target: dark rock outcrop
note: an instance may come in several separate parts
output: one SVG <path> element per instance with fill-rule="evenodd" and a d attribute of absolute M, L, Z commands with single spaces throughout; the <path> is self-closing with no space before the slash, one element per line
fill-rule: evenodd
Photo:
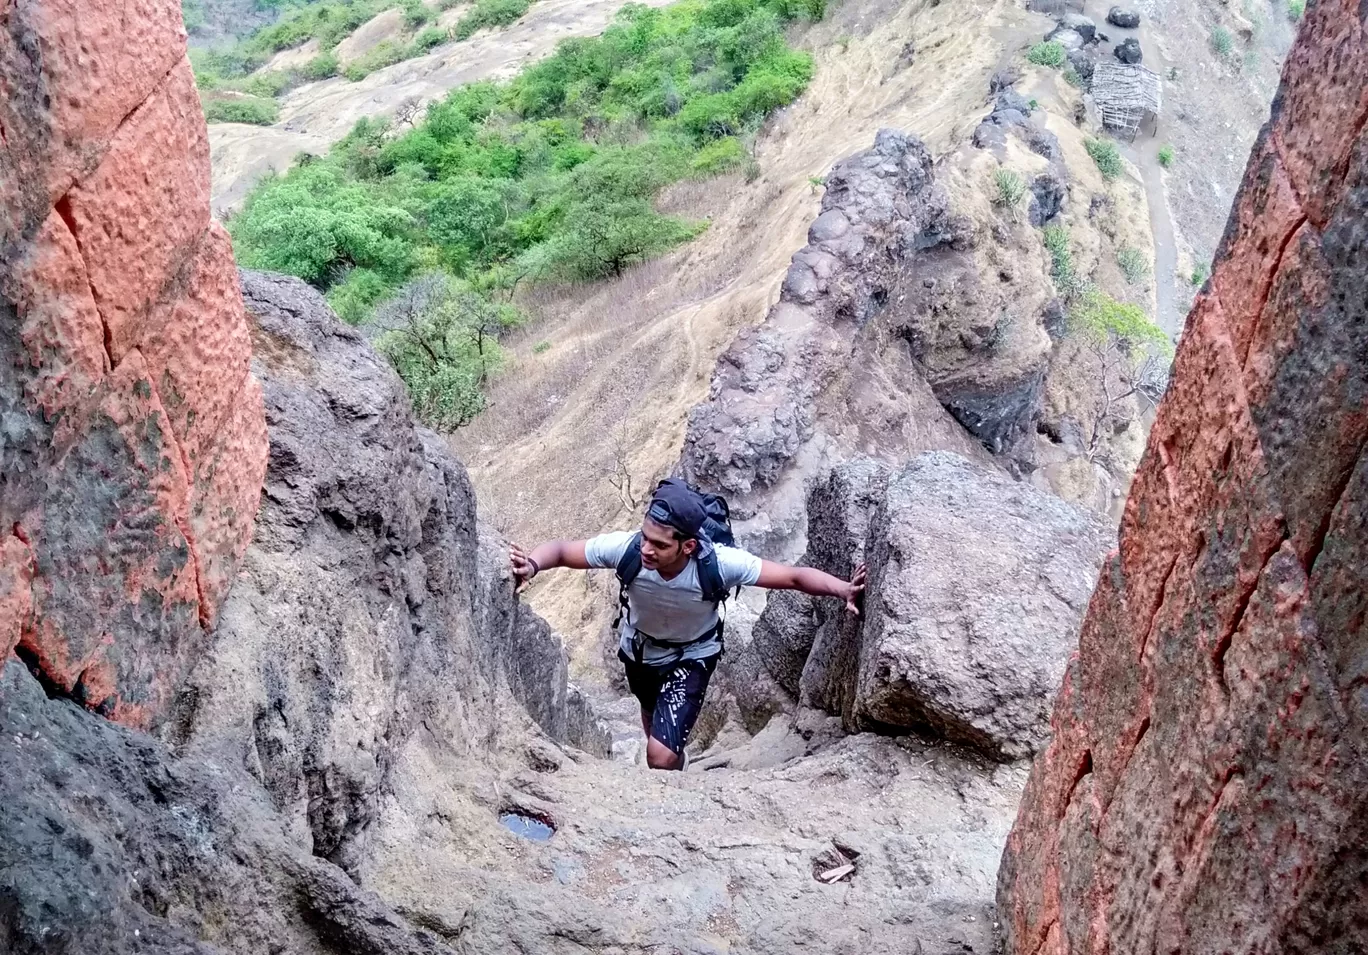
<path fill-rule="evenodd" d="M 0 46 L 0 530 L 0 662 L 17 649 L 51 689 L 127 724 L 156 728 L 165 722 L 176 687 L 203 648 L 252 531 L 267 453 L 260 389 L 247 370 L 250 350 L 227 234 L 209 218 L 207 136 L 176 3 L 148 0 L 136 9 L 55 1 L 6 7 Z"/>
<path fill-rule="evenodd" d="M 1123 63 L 1130 64 L 1140 64 L 1143 59 L 1143 53 L 1138 39 L 1132 37 L 1125 40 L 1114 48 L 1114 56 Z"/>
<path fill-rule="evenodd" d="M 1118 6 L 1112 6 L 1109 10 L 1107 17 L 1107 22 L 1120 28 L 1131 29 L 1139 28 L 1140 20 L 1140 15 L 1135 12 L 1127 11 Z"/>
<path fill-rule="evenodd" d="M 1110 535 L 1099 519 L 1048 494 L 1011 481 L 952 454 L 933 451 L 894 471 L 867 461 L 842 466 L 812 490 L 806 564 L 843 576 L 861 559 L 870 562 L 870 587 L 863 620 L 850 616 L 839 604 L 793 595 L 770 602 L 753 631 L 766 671 L 801 703 L 840 715 L 848 729 L 924 728 L 975 747 L 998 759 L 1032 754 L 1048 737 L 1049 694 L 1062 674 Z"/>
<path fill-rule="evenodd" d="M 1077 51 L 1082 49 L 1086 44 L 1084 37 L 1077 31 L 1061 24 L 1044 36 L 1046 41 L 1060 44 L 1068 52 Z"/>
<path fill-rule="evenodd" d="M 334 315 L 317 292 L 296 278 L 243 271 L 242 287 L 253 330 L 255 375 L 263 383 L 271 445 L 266 490 L 255 536 L 232 594 L 224 605 L 214 643 L 186 682 L 176 729 L 178 740 L 249 765 L 301 837 L 311 840 L 314 852 L 352 869 L 356 864 L 389 783 L 396 752 L 418 731 L 439 732 L 451 742 L 482 739 L 498 717 L 499 693 L 510 692 L 553 739 L 566 738 L 566 665 L 559 639 L 512 595 L 504 547 L 478 530 L 473 491 L 463 468 L 436 435 L 415 426 L 406 391 L 387 363 Z"/>
<path fill-rule="evenodd" d="M 683 473 L 700 484 L 729 493 L 741 521 L 757 516 L 756 499 L 765 494 L 764 526 L 744 525 L 742 537 L 776 555 L 803 530 L 804 481 L 818 463 L 819 448 L 831 442 L 873 444 L 896 454 L 929 446 L 969 449 L 968 437 L 940 407 L 904 346 L 885 347 L 890 323 L 897 323 L 909 297 L 896 290 L 909 276 L 935 273 L 942 263 L 960 263 L 976 238 L 970 224 L 952 214 L 945 192 L 933 182 L 930 154 L 918 139 L 895 130 L 882 130 L 873 148 L 836 164 L 829 175 L 821 213 L 809 230 L 809 244 L 795 255 L 781 289 L 780 300 L 760 327 L 742 332 L 719 360 L 707 401 L 692 411 L 682 462 Z"/>
<path fill-rule="evenodd" d="M 48 698 L 24 666 L 12 658 L 0 670 L 0 937 L 9 955 L 49 955 L 77 951 L 97 955 L 215 955 L 222 952 L 296 952 L 305 955 L 330 955 L 339 951 L 393 953 L 397 955 L 452 955 L 441 939 L 406 922 L 335 866 L 299 847 L 254 780 L 232 763 L 177 758 L 150 738 L 84 712 L 65 700 Z"/>
<path fill-rule="evenodd" d="M 1255 145 L 1207 286 L 1194 305 L 1124 513 L 1118 552 L 1108 560 L 1054 710 L 1052 742 L 1037 758 L 999 873 L 999 910 L 1007 955 L 1181 951 L 1347 953 L 1368 950 L 1368 628 L 1368 324 L 1368 291 L 1363 264 L 1368 254 L 1368 102 L 1363 81 L 1368 62 L 1360 4 L 1329 0 L 1310 7 L 1287 61 L 1271 117 Z"/>
<path fill-rule="evenodd" d="M 1091 53 L 1083 50 L 1069 52 L 1068 57 L 1069 66 L 1077 73 L 1085 88 L 1090 87 L 1095 70 L 1095 61 Z"/>
<path fill-rule="evenodd" d="M 1046 171 L 1032 179 L 1030 186 L 1031 197 L 1028 209 L 1029 221 L 1034 227 L 1043 227 L 1061 212 L 1066 195 L 1066 185 L 1056 173 Z"/>

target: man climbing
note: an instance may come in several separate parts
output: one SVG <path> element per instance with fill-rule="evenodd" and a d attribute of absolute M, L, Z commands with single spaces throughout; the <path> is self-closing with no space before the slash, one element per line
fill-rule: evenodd
<path fill-rule="evenodd" d="M 681 480 L 669 479 L 657 486 L 639 532 L 608 532 L 588 540 L 546 542 L 527 553 L 514 544 L 511 549 L 511 561 L 519 592 L 539 573 L 558 567 L 577 569 L 616 568 L 620 583 L 619 658 L 624 664 L 630 690 L 640 703 L 650 768 L 681 771 L 687 764 L 685 745 L 702 706 L 706 688 L 723 650 L 720 605 L 732 589 L 742 586 L 797 590 L 813 596 L 841 598 L 849 612 L 858 614 L 857 601 L 865 587 L 866 567 L 859 564 L 849 582 L 812 568 L 786 566 L 761 559 L 733 546 L 725 503 L 715 496 L 701 494 Z"/>

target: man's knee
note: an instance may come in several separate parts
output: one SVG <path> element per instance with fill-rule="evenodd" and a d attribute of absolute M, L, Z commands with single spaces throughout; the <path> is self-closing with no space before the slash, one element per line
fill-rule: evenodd
<path fill-rule="evenodd" d="M 679 768 L 682 761 L 681 756 L 672 751 L 667 745 L 650 736 L 647 743 L 647 763 L 650 768 L 661 770 L 674 770 Z"/>

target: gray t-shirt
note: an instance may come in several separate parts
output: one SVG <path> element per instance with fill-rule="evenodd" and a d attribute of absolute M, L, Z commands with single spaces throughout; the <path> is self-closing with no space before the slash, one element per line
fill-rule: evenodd
<path fill-rule="evenodd" d="M 716 606 L 703 600 L 695 561 L 691 560 L 682 572 L 666 582 L 657 571 L 643 567 L 628 589 L 628 611 L 621 626 L 620 647 L 629 657 L 634 655 L 634 643 L 637 632 L 650 635 L 654 641 L 646 641 L 643 663 L 662 664 L 675 660 L 675 650 L 658 647 L 656 643 L 687 643 L 697 639 L 715 628 L 719 620 Z M 719 545 L 714 547 L 723 583 L 728 589 L 757 584 L 761 571 L 761 559 L 743 550 Z M 586 557 L 590 567 L 614 569 L 636 534 L 625 531 L 600 535 L 586 541 Z M 719 640 L 713 638 L 690 645 L 683 651 L 685 659 L 703 659 L 720 652 Z"/>

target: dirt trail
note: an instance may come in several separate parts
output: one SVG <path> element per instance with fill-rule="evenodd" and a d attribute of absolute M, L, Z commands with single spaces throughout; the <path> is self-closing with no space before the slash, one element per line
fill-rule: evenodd
<path fill-rule="evenodd" d="M 223 216 L 237 208 L 253 185 L 270 171 L 284 172 L 299 152 L 322 153 L 342 137 L 363 117 L 391 116 L 404 102 L 415 99 L 425 104 L 440 98 L 453 87 L 472 81 L 511 77 L 527 62 L 549 54 L 562 38 L 601 33 L 624 0 L 538 0 L 519 22 L 497 31 L 483 31 L 464 41 L 444 45 L 426 55 L 375 71 L 357 83 L 339 77 L 298 87 L 282 97 L 279 122 L 269 127 L 230 123 L 209 125 L 212 166 L 211 196 L 215 215 Z M 648 5 L 661 6 L 670 0 L 644 0 Z"/>
<path fill-rule="evenodd" d="M 773 120 L 757 146 L 762 177 L 748 185 L 736 177 L 678 186 L 664 197 L 663 208 L 711 222 L 708 231 L 695 242 L 612 283 L 558 291 L 541 290 L 524 303 L 541 320 L 514 343 L 514 365 L 491 389 L 491 409 L 453 439 L 479 490 L 482 515 L 518 541 L 583 536 L 628 522 L 644 487 L 678 461 L 689 410 L 705 396 L 717 357 L 740 329 L 762 321 L 793 252 L 799 248 L 820 203 L 820 185 L 812 183 L 838 159 L 868 147 L 881 126 L 913 130 L 939 155 L 968 136 L 986 108 L 989 75 L 999 62 L 1007 36 L 1018 44 L 1051 24 L 1005 0 L 969 0 L 968 5 L 847 0 L 801 38 L 817 59 L 816 77 L 804 97 Z M 533 604 L 568 640 L 574 673 L 583 676 L 596 670 L 603 623 L 595 608 L 611 603 L 584 575 L 552 575 L 532 591 Z M 626 474 L 634 483 L 618 490 Z"/>

